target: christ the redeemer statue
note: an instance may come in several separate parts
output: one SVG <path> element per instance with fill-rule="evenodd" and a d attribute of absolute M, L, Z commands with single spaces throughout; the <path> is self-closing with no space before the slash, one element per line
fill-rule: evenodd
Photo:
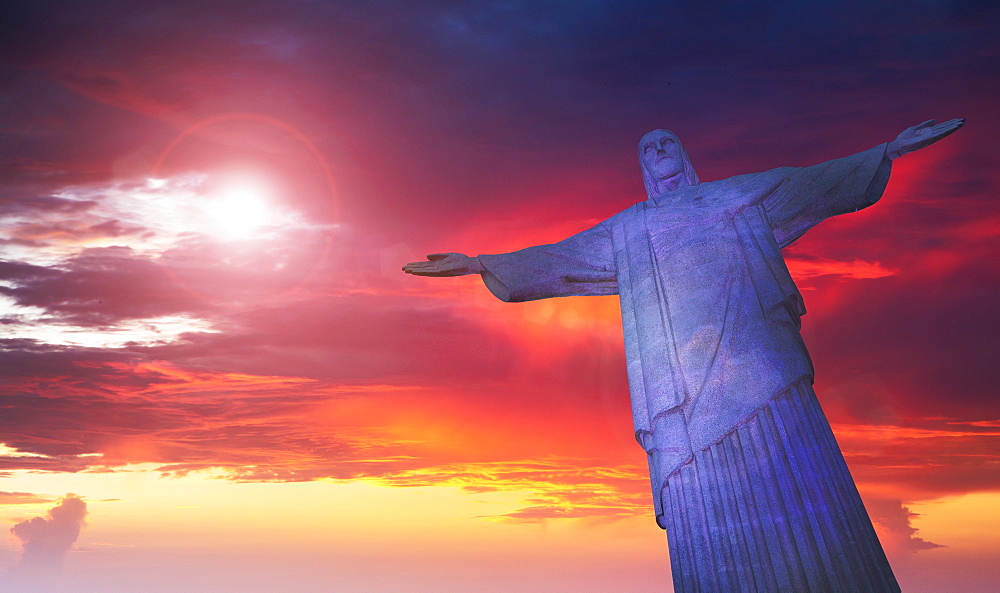
<path fill-rule="evenodd" d="M 639 155 L 648 198 L 593 227 L 560 242 L 500 255 L 435 254 L 402 268 L 407 273 L 432 277 L 480 273 L 488 289 L 501 300 L 513 302 L 574 295 L 619 295 L 636 438 L 647 453 L 657 523 L 667 531 L 675 591 L 679 593 L 866 593 L 900 591 L 832 432 L 812 389 L 813 369 L 799 332 L 803 305 L 780 251 L 825 218 L 863 209 L 881 198 L 893 159 L 941 139 L 965 124 L 957 119 L 938 124 L 932 120 L 904 130 L 895 140 L 857 154 L 805 168 L 786 167 L 701 184 L 677 136 L 661 129 L 649 133 L 640 140 Z"/>

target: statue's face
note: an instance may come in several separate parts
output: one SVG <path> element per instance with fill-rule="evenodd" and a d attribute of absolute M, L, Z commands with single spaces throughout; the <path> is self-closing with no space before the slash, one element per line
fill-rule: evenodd
<path fill-rule="evenodd" d="M 667 179 L 675 176 L 683 171 L 683 165 L 679 145 L 674 135 L 663 130 L 656 130 L 645 135 L 641 141 L 643 165 L 652 176 L 658 179 Z"/>

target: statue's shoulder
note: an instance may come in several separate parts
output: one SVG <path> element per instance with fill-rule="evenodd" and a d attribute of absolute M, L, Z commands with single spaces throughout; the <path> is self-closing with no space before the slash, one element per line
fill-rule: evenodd
<path fill-rule="evenodd" d="M 706 188 L 707 192 L 714 194 L 720 202 L 726 203 L 730 207 L 737 206 L 745 208 L 761 201 L 773 192 L 797 168 L 793 167 L 780 167 L 761 172 L 743 174 L 710 183 L 711 189 Z"/>
<path fill-rule="evenodd" d="M 654 206 L 653 201 L 651 200 L 646 200 L 632 205 L 617 213 L 608 218 L 603 224 L 611 225 L 618 224 L 625 222 L 641 214 L 645 208 Z"/>
<path fill-rule="evenodd" d="M 608 232 L 613 232 L 615 228 L 621 229 L 625 226 L 641 222 L 644 211 L 648 208 L 655 208 L 656 206 L 652 199 L 636 203 L 616 213 L 605 220 L 597 226 L 602 227 Z"/>
<path fill-rule="evenodd" d="M 786 177 L 796 167 L 789 167 L 785 166 L 775 168 L 761 172 L 749 173 L 738 175 L 710 183 L 719 184 L 719 188 L 730 188 L 751 185 L 757 185 L 770 184 L 778 182 Z"/>

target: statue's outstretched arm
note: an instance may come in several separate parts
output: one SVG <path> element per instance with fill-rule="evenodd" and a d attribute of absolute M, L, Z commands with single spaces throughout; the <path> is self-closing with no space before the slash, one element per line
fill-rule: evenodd
<path fill-rule="evenodd" d="M 538 245 L 506 254 L 484 254 L 473 258 L 460 253 L 442 253 L 428 255 L 428 261 L 408 263 L 401 269 L 411 275 L 442 277 L 480 274 L 486 286 L 496 297 L 505 302 L 519 302 L 565 296 L 589 296 L 618 294 L 615 254 L 609 225 L 606 221 L 554 244 Z"/>
<path fill-rule="evenodd" d="M 890 160 L 908 153 L 925 147 L 956 131 L 964 125 L 965 119 L 952 119 L 939 124 L 934 120 L 928 120 L 920 124 L 908 128 L 899 134 L 896 139 L 887 145 L 886 155 Z"/>
<path fill-rule="evenodd" d="M 470 257 L 460 253 L 439 253 L 427 255 L 428 261 L 407 263 L 402 269 L 405 273 L 423 276 L 446 277 L 481 273 L 485 270 L 477 257 Z"/>

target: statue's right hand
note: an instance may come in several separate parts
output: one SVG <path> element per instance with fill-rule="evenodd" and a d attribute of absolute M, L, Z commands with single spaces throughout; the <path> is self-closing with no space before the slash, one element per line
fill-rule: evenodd
<path fill-rule="evenodd" d="M 483 268 L 477 257 L 470 257 L 460 253 L 438 253 L 427 255 L 428 261 L 407 263 L 402 269 L 406 273 L 415 275 L 444 277 L 457 276 L 483 272 Z"/>
<path fill-rule="evenodd" d="M 886 153 L 888 158 L 892 159 L 925 147 L 947 136 L 956 131 L 964 125 L 966 119 L 956 118 L 939 124 L 934 120 L 929 120 L 906 129 L 898 135 L 896 139 L 888 144 Z"/>

